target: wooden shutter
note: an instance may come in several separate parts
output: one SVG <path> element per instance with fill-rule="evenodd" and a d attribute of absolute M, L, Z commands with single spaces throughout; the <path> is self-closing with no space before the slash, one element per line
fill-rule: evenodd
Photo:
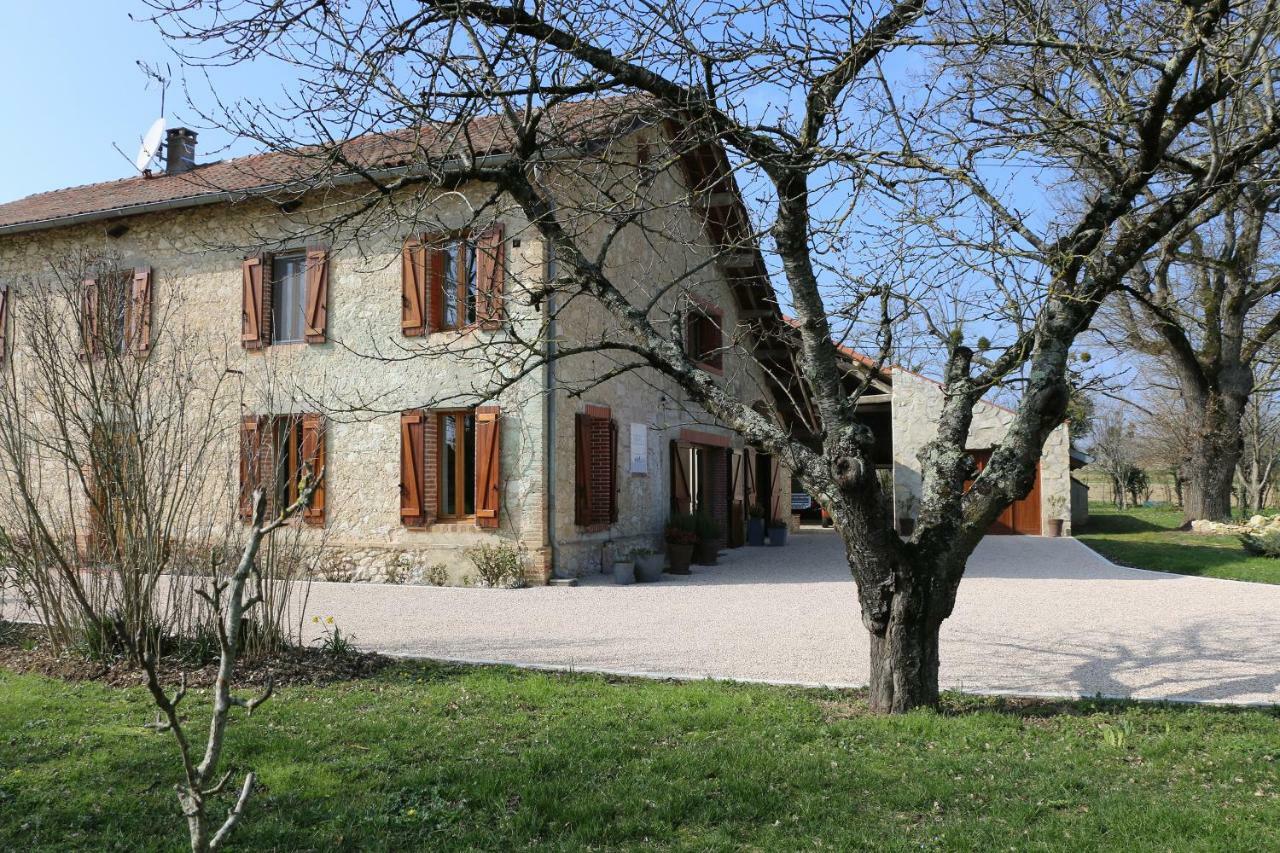
<path fill-rule="evenodd" d="M 672 491 L 672 512 L 680 514 L 690 513 L 692 504 L 689 473 L 687 468 L 685 451 L 688 447 L 672 439 L 670 446 L 671 479 Z"/>
<path fill-rule="evenodd" d="M 96 279 L 87 279 L 83 281 L 81 330 L 83 349 L 83 354 L 89 358 L 94 358 L 101 354 L 101 341 L 99 325 L 100 316 L 98 283 Z"/>
<path fill-rule="evenodd" d="M 329 279 L 328 253 L 323 249 L 309 249 L 306 256 L 306 306 L 305 321 L 306 325 L 304 337 L 307 343 L 324 343 L 327 339 L 327 315 Z"/>
<path fill-rule="evenodd" d="M 318 414 L 303 414 L 301 419 L 302 441 L 302 462 L 310 468 L 310 476 L 319 480 L 311 501 L 303 510 L 303 521 L 313 525 L 323 525 L 325 520 L 326 495 L 325 491 L 326 463 L 324 417 Z"/>
<path fill-rule="evenodd" d="M 266 256 L 257 256 L 244 259 L 242 266 L 242 347 L 252 350 L 260 349 L 269 342 L 269 319 L 268 314 L 270 306 L 268 295 L 269 277 L 265 272 Z"/>
<path fill-rule="evenodd" d="M 407 337 L 415 337 L 424 335 L 426 330 L 427 310 L 427 272 L 426 249 L 418 238 L 410 238 L 404 245 L 402 251 L 402 334 Z"/>
<path fill-rule="evenodd" d="M 0 364 L 4 363 L 7 357 L 8 349 L 8 326 L 9 302 L 11 291 L 10 287 L 0 287 Z"/>
<path fill-rule="evenodd" d="M 748 511 L 759 503 L 756 481 L 756 460 L 755 451 L 749 447 L 743 450 L 744 460 L 745 490 L 745 499 Z"/>
<path fill-rule="evenodd" d="M 128 306 L 127 345 L 130 350 L 138 354 L 148 353 L 152 343 L 152 271 L 150 267 L 139 267 L 134 270 L 132 286 Z"/>
<path fill-rule="evenodd" d="M 609 483 L 609 523 L 616 523 L 618 519 L 619 489 L 618 478 L 618 429 L 616 421 L 611 418 L 608 422 L 609 444 L 609 453 L 608 457 L 609 471 L 608 477 Z"/>
<path fill-rule="evenodd" d="M 259 467 L 263 435 L 262 420 L 255 416 L 246 416 L 241 419 L 240 432 L 240 458 L 239 470 L 240 488 L 239 511 L 241 519 L 247 521 L 252 520 L 253 504 L 252 493 L 259 483 Z"/>
<path fill-rule="evenodd" d="M 432 332 L 441 330 L 443 326 L 443 316 L 444 285 L 448 253 L 438 247 L 425 250 L 425 260 L 427 276 L 426 301 L 427 331 Z"/>
<path fill-rule="evenodd" d="M 591 525 L 590 512 L 592 504 L 592 480 L 590 467 L 591 417 L 584 413 L 576 413 L 575 421 L 575 524 L 582 526 Z"/>
<path fill-rule="evenodd" d="M 501 327 L 504 313 L 505 255 L 504 227 L 502 223 L 495 223 L 476 240 L 477 288 L 477 320 L 482 328 L 492 329 Z"/>
<path fill-rule="evenodd" d="M 480 406 L 475 411 L 475 450 L 476 454 L 475 471 L 475 506 L 477 526 L 483 528 L 498 528 L 501 498 L 500 461 L 500 429 L 499 409 L 495 406 Z"/>
<path fill-rule="evenodd" d="M 400 421 L 401 440 L 400 515 L 405 526 L 420 526 L 425 523 L 426 513 L 424 477 L 425 473 L 424 456 L 425 447 L 424 434 L 424 413 L 420 410 L 401 412 Z"/>

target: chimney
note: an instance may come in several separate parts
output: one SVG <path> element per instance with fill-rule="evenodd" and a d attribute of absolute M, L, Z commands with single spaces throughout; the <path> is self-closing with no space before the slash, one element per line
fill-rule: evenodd
<path fill-rule="evenodd" d="M 166 162 L 165 173 L 171 175 L 185 172 L 195 167 L 195 145 L 198 134 L 190 129 L 178 127 L 167 130 L 166 138 Z"/>

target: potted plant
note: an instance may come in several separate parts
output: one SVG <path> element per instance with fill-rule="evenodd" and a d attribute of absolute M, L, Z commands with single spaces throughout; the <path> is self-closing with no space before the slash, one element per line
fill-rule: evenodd
<path fill-rule="evenodd" d="M 690 565 L 697 540 L 696 521 L 691 514 L 677 514 L 671 518 L 666 528 L 664 537 L 667 545 L 667 554 L 670 565 L 667 571 L 673 574 L 690 574 Z"/>
<path fill-rule="evenodd" d="M 765 542 L 765 508 L 757 503 L 750 506 L 747 524 L 747 545 L 752 546 L 763 546 Z"/>
<path fill-rule="evenodd" d="M 768 529 L 768 535 L 769 545 L 773 547 L 779 547 L 786 544 L 788 533 L 788 525 L 783 519 L 775 518 L 769 522 Z"/>
<path fill-rule="evenodd" d="M 708 515 L 700 512 L 695 518 L 695 530 L 697 537 L 694 553 L 693 561 L 700 565 L 714 565 L 718 562 L 719 540 L 721 533 L 719 525 Z"/>
<path fill-rule="evenodd" d="M 652 582 L 660 580 L 663 569 L 663 555 L 657 551 L 649 548 L 636 548 L 632 553 L 634 563 L 636 580 L 640 582 Z"/>
<path fill-rule="evenodd" d="M 615 584 L 626 585 L 634 583 L 636 579 L 635 568 L 634 562 L 630 555 L 624 556 L 620 555 L 613 561 L 613 575 Z"/>
<path fill-rule="evenodd" d="M 1064 528 L 1066 511 L 1066 500 L 1060 495 L 1052 495 L 1047 502 L 1050 514 L 1046 535 L 1055 538 L 1061 536 Z"/>

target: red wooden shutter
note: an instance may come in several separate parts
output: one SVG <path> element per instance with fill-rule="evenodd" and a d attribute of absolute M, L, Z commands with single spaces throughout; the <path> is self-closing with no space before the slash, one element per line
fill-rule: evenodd
<path fill-rule="evenodd" d="M 145 354 L 150 350 L 152 341 L 152 271 L 150 267 L 137 267 L 134 272 L 133 280 L 128 309 L 127 342 L 129 349 L 138 354 Z"/>
<path fill-rule="evenodd" d="M 101 354 L 101 340 L 99 332 L 99 320 L 100 316 L 98 283 L 96 279 L 87 279 L 83 281 L 81 329 L 83 352 L 86 357 L 93 358 Z"/>
<path fill-rule="evenodd" d="M 609 433 L 609 454 L 608 458 L 609 470 L 609 523 L 616 523 L 618 519 L 619 489 L 618 480 L 618 430 L 616 421 L 610 419 L 608 423 Z"/>
<path fill-rule="evenodd" d="M 427 331 L 433 332 L 441 330 L 444 316 L 443 311 L 444 285 L 448 256 L 446 252 L 440 249 L 429 249 L 425 251 L 427 279 L 427 297 L 426 301 L 427 323 Z"/>
<path fill-rule="evenodd" d="M 505 254 L 504 227 L 502 223 L 495 223 L 476 240 L 477 288 L 478 294 L 477 317 L 480 327 L 488 329 L 500 328 L 503 321 L 504 305 L 503 294 L 505 283 Z"/>
<path fill-rule="evenodd" d="M 327 316 L 329 281 L 328 253 L 323 249 L 309 249 L 306 256 L 306 325 L 304 337 L 307 343 L 324 343 L 327 338 Z"/>
<path fill-rule="evenodd" d="M 7 287 L 0 288 L 0 364 L 4 363 L 7 357 L 8 349 L 8 338 L 7 334 L 8 326 L 8 305 L 10 296 L 11 288 Z"/>
<path fill-rule="evenodd" d="M 267 298 L 268 276 L 264 274 L 265 258 L 261 256 L 245 258 L 242 264 L 242 344 L 244 348 L 254 350 L 262 348 L 269 341 L 267 312 L 269 308 L 269 302 Z"/>
<path fill-rule="evenodd" d="M 421 526 L 425 520 L 424 457 L 424 414 L 419 409 L 400 413 L 401 447 L 400 516 L 405 526 Z"/>
<path fill-rule="evenodd" d="M 499 409 L 495 406 L 477 407 L 475 415 L 476 473 L 475 493 L 476 525 L 482 528 L 497 528 L 499 524 L 500 500 L 500 428 Z"/>
<path fill-rule="evenodd" d="M 592 503 L 592 480 L 590 466 L 590 435 L 591 417 L 584 413 L 576 413 L 575 421 L 575 524 L 582 526 L 591 525 L 590 510 Z"/>
<path fill-rule="evenodd" d="M 317 487 L 310 502 L 303 510 L 303 520 L 312 525 L 323 525 L 325 520 L 326 496 L 325 490 L 326 464 L 324 416 L 317 414 L 303 414 L 301 419 L 302 457 L 303 464 L 310 467 L 309 476 L 318 480 Z"/>
<path fill-rule="evenodd" d="M 421 336 L 426 332 L 427 306 L 427 270 L 426 249 L 418 238 L 410 238 L 404 245 L 402 251 L 402 334 L 407 337 Z"/>
<path fill-rule="evenodd" d="M 239 474 L 240 484 L 239 513 L 242 520 L 248 521 L 252 520 L 253 504 L 252 494 L 259 481 L 259 471 L 260 449 L 262 438 L 261 420 L 255 416 L 246 416 L 241 419 L 240 432 L 240 447 Z"/>

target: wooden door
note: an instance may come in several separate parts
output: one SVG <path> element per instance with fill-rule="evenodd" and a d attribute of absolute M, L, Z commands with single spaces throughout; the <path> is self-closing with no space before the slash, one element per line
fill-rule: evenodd
<path fill-rule="evenodd" d="M 1001 514 L 988 530 L 988 534 L 1008 534 L 1039 535 L 1041 531 L 1041 469 L 1037 463 L 1036 476 L 1031 490 L 1023 499 L 1015 501 L 1003 510 Z M 970 451 L 980 472 L 984 469 L 990 458 L 992 451 L 988 449 Z M 968 480 L 965 485 L 966 492 L 973 482 Z"/>

